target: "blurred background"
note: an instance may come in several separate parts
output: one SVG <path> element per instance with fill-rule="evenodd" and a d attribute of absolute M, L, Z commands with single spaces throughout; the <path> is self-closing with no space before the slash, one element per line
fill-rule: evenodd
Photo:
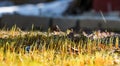
<path fill-rule="evenodd" d="M 64 31 L 69 28 L 76 28 L 89 30 L 102 29 L 107 29 L 116 31 L 120 31 L 120 0 L 0 0 L 0 28 L 7 27 L 5 28 L 10 28 L 14 25 L 16 25 L 23 30 L 30 30 L 32 25 L 34 25 L 34 28 L 37 30 L 45 31 L 50 27 L 54 25 L 58 25 L 61 29 L 62 30 Z"/>

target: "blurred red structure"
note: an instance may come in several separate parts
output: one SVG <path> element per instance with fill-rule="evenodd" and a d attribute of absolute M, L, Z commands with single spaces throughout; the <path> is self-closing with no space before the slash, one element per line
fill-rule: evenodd
<path fill-rule="evenodd" d="M 120 11 L 120 0 L 93 0 L 93 9 L 96 11 L 108 12 L 111 11 Z"/>

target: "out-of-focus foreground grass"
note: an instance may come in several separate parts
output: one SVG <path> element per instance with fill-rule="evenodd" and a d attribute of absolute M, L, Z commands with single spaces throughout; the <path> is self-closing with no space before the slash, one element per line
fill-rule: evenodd
<path fill-rule="evenodd" d="M 120 61 L 119 55 L 119 51 L 117 52 L 113 52 L 115 51 L 114 49 L 115 47 L 118 51 L 119 50 L 118 46 L 119 40 L 118 38 L 114 38 L 115 39 L 115 43 L 113 42 L 113 38 L 109 38 L 107 38 L 111 40 L 107 41 L 109 40 L 101 40 L 101 39 L 96 40 L 92 40 L 88 38 L 84 39 L 83 38 L 85 37 L 79 39 L 79 41 L 75 42 L 71 40 L 66 36 L 68 34 L 64 33 L 63 35 L 54 35 L 48 31 L 48 32 L 31 31 L 27 32 L 19 30 L 19 29 L 14 28 L 10 30 L 1 30 L 0 33 L 0 66 L 110 66 L 119 65 Z M 102 44 L 103 41 L 105 42 Z"/>

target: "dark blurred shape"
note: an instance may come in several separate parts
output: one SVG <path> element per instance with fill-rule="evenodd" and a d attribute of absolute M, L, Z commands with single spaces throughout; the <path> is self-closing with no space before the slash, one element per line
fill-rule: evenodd
<path fill-rule="evenodd" d="M 75 28 L 74 26 L 73 30 L 78 33 L 80 30 L 80 20 L 77 20 L 76 23 Z"/>
<path fill-rule="evenodd" d="M 25 50 L 29 53 L 30 51 L 30 46 L 26 46 Z"/>
<path fill-rule="evenodd" d="M 10 6 L 14 5 L 14 3 L 10 1 L 6 0 L 7 1 L 3 0 L 4 1 L 0 0 L 0 7 L 5 6 Z"/>
<path fill-rule="evenodd" d="M 13 2 L 17 5 L 22 4 L 28 3 L 26 2 L 29 0 L 10 0 Z"/>
<path fill-rule="evenodd" d="M 76 20 L 75 26 L 68 28 L 71 30 L 72 28 L 73 32 L 77 33 L 80 32 L 80 20 Z"/>
<path fill-rule="evenodd" d="M 3 28 L 4 27 L 10 29 L 15 25 L 21 29 L 24 30 L 31 30 L 33 25 L 33 29 L 36 30 L 42 30 L 40 31 L 44 30 L 42 31 L 47 31 L 47 30 L 49 27 L 49 18 L 45 17 L 39 17 L 33 16 L 29 16 L 15 15 L 11 15 L 5 14 L 7 15 L 3 15 L 2 19 L 1 17 L 0 27 Z"/>
<path fill-rule="evenodd" d="M 36 4 L 37 3 L 48 2 L 55 1 L 53 0 L 10 0 L 13 2 L 17 5 L 19 5 L 29 3 Z"/>
<path fill-rule="evenodd" d="M 74 34 L 73 29 L 69 29 L 71 32 L 66 36 L 70 39 L 73 40 L 74 38 Z"/>
<path fill-rule="evenodd" d="M 93 0 L 93 9 L 97 11 L 107 12 L 114 11 L 120 11 L 120 0 Z"/>
<path fill-rule="evenodd" d="M 117 53 L 120 54 L 120 49 L 116 48 L 113 50 L 113 53 Z"/>
<path fill-rule="evenodd" d="M 60 32 L 61 31 L 58 25 L 54 25 L 51 27 L 51 31 L 54 32 L 55 31 L 56 32 Z"/>
<path fill-rule="evenodd" d="M 51 2 L 56 0 L 47 0 L 44 2 Z"/>
<path fill-rule="evenodd" d="M 92 6 L 92 2 L 94 1 L 90 0 L 74 0 L 64 14 L 70 14 L 75 15 L 83 13 L 84 11 L 88 11 L 91 10 Z"/>

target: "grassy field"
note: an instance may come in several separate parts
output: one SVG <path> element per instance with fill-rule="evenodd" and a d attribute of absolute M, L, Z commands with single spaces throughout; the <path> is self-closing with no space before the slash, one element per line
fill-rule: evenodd
<path fill-rule="evenodd" d="M 110 39 L 108 40 L 101 40 L 103 39 L 92 40 L 88 38 L 85 38 L 81 36 L 80 37 L 77 42 L 74 41 L 67 37 L 67 32 L 64 32 L 59 35 L 54 35 L 54 33 L 47 32 L 31 31 L 20 31 L 22 30 L 15 28 L 10 29 L 12 30 L 0 30 L 0 66 L 119 66 L 120 62 L 119 48 L 118 46 L 119 42 L 119 38 L 113 38 L 111 37 L 106 39 Z"/>

